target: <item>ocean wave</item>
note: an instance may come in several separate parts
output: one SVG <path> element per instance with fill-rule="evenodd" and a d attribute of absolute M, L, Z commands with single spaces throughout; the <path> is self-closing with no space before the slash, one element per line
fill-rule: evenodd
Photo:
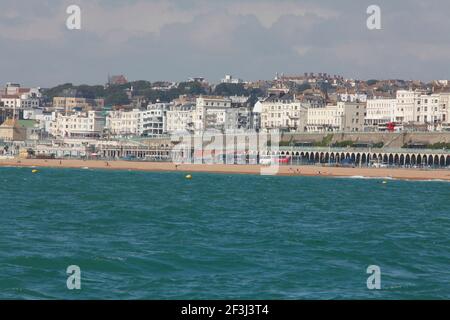
<path fill-rule="evenodd" d="M 402 178 L 384 177 L 380 177 L 360 176 L 339 176 L 335 178 L 347 179 L 351 179 L 370 180 L 380 180 L 387 181 L 385 180 L 394 181 L 398 181 L 419 182 L 445 182 L 449 184 L 450 180 L 440 179 L 419 179 L 421 178 L 414 179 Z"/>
<path fill-rule="evenodd" d="M 372 180 L 398 180 L 392 177 L 380 177 L 362 176 L 340 176 L 336 178 L 351 179 L 355 179 Z"/>

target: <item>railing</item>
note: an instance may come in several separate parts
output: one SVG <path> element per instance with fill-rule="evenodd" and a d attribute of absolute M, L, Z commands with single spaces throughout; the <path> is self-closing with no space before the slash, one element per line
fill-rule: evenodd
<path fill-rule="evenodd" d="M 380 132 L 358 131 L 334 131 L 312 132 L 280 132 L 284 135 L 318 135 L 323 134 L 321 135 L 334 134 L 346 134 L 369 135 L 390 135 L 413 134 L 422 134 L 427 135 L 446 134 L 450 135 L 450 131 L 423 131 L 405 130 L 395 132 Z"/>
<path fill-rule="evenodd" d="M 335 152 L 352 153 L 356 152 L 363 153 L 400 153 L 407 154 L 411 153 L 420 154 L 450 154 L 450 149 L 420 149 L 398 148 L 350 148 L 328 147 L 279 147 L 278 150 L 286 152 Z"/>

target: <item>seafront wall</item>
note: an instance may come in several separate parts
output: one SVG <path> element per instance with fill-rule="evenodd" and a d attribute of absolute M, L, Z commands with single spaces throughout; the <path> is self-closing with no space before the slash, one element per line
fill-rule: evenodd
<path fill-rule="evenodd" d="M 376 132 L 361 132 L 339 133 L 327 132 L 329 133 L 286 133 L 282 135 L 282 141 L 287 142 L 291 141 L 304 142 L 320 142 L 331 137 L 330 142 L 333 143 L 345 141 L 352 141 L 358 143 L 383 143 L 384 147 L 395 148 L 400 148 L 407 144 L 419 144 L 428 145 L 436 143 L 450 143 L 450 132 L 410 132 L 398 133 Z"/>

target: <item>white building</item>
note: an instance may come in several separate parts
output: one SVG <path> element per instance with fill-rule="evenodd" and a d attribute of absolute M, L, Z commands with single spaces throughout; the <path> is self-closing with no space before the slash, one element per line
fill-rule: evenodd
<path fill-rule="evenodd" d="M 397 99 L 368 99 L 367 102 L 367 114 L 365 118 L 364 123 L 366 131 L 378 131 L 382 127 L 386 126 L 388 123 L 396 121 L 396 113 Z"/>
<path fill-rule="evenodd" d="M 342 123 L 342 118 L 340 114 L 338 114 L 338 109 L 337 105 L 330 105 L 320 108 L 308 108 L 307 115 L 307 132 L 319 132 L 336 131 L 340 131 Z"/>
<path fill-rule="evenodd" d="M 359 102 L 350 103 L 342 102 L 338 102 L 337 105 L 333 105 L 322 108 L 309 108 L 307 115 L 307 132 L 314 132 L 339 131 L 352 132 L 361 132 L 364 128 L 364 120 L 366 116 L 366 103 Z"/>
<path fill-rule="evenodd" d="M 9 95 L 3 96 L 0 100 L 3 104 L 5 108 L 15 109 L 37 108 L 39 108 L 40 104 L 40 99 L 36 98 L 30 97 L 26 94 L 22 94 L 24 95 Z"/>
<path fill-rule="evenodd" d="M 13 109 L 17 109 L 21 108 L 21 100 L 19 96 L 17 95 L 3 95 L 0 100 L 4 107 L 4 108 Z"/>
<path fill-rule="evenodd" d="M 141 136 L 154 137 L 160 136 L 167 133 L 167 112 L 170 108 L 172 104 L 163 103 L 149 104 L 146 110 L 140 113 L 140 120 L 141 128 L 139 133 Z"/>
<path fill-rule="evenodd" d="M 262 107 L 261 116 L 261 127 L 263 130 L 280 129 L 301 132 L 305 131 L 307 122 L 307 108 L 303 103 L 290 94 L 285 94 L 281 96 L 271 96 L 262 102 L 261 103 Z"/>
<path fill-rule="evenodd" d="M 50 130 L 50 134 L 56 137 L 64 138 L 66 137 L 99 138 L 102 134 L 105 126 L 105 120 L 100 112 L 92 111 L 85 113 L 78 112 L 68 114 L 56 113 L 54 121 L 51 122 Z"/>
<path fill-rule="evenodd" d="M 199 96 L 196 101 L 196 106 L 193 115 L 193 120 L 194 130 L 198 132 L 210 129 L 225 130 L 236 130 L 238 114 L 238 110 L 232 107 L 232 100 L 228 98 L 213 96 Z"/>
<path fill-rule="evenodd" d="M 38 123 L 37 127 L 42 130 L 48 133 L 51 131 L 51 125 L 53 121 L 54 121 L 56 117 L 56 113 L 54 112 L 45 112 L 41 109 L 25 109 L 23 112 L 23 119 L 26 120 L 34 120 Z"/>
<path fill-rule="evenodd" d="M 185 103 L 187 104 L 182 104 L 174 107 L 166 113 L 167 117 L 167 132 L 170 134 L 180 132 L 191 131 L 194 129 L 193 120 L 193 115 L 195 107 L 195 104 L 189 103 Z"/>
<path fill-rule="evenodd" d="M 171 106 L 168 104 L 159 103 L 148 105 L 147 110 L 134 109 L 129 111 L 122 110 L 114 111 L 108 111 L 106 119 L 106 128 L 112 136 L 147 136 L 151 137 L 163 135 L 167 132 L 166 115 L 167 109 Z"/>
<path fill-rule="evenodd" d="M 0 100 L 5 108 L 15 109 L 38 108 L 40 105 L 40 99 L 43 98 L 39 88 L 21 88 L 19 84 L 7 83 L 6 87 L 3 90 L 0 94 Z"/>
<path fill-rule="evenodd" d="M 420 104 L 421 98 L 419 97 L 425 93 L 421 91 L 417 91 L 399 90 L 396 95 L 396 104 L 395 121 L 399 123 L 410 123 L 417 122 L 417 110 Z"/>
<path fill-rule="evenodd" d="M 443 123 L 450 123 L 450 93 L 441 93 L 439 99 L 440 109 L 442 110 L 443 114 Z"/>
<path fill-rule="evenodd" d="M 138 109 L 134 109 L 130 111 L 119 110 L 115 111 L 110 111 L 107 113 L 105 126 L 108 130 L 110 135 L 117 136 L 135 136 L 140 135 L 142 128 L 140 125 L 140 115 L 141 111 Z"/>
<path fill-rule="evenodd" d="M 231 75 L 225 75 L 225 78 L 221 79 L 221 83 L 234 84 L 239 84 L 243 83 L 243 80 L 237 78 L 233 78 L 233 76 Z"/>
<path fill-rule="evenodd" d="M 252 124 L 252 128 L 256 130 L 259 130 L 261 127 L 261 116 L 263 108 L 262 102 L 261 101 L 257 101 L 254 106 L 252 112 L 252 119 L 253 117 Z"/>
<path fill-rule="evenodd" d="M 448 105 L 450 94 L 442 94 L 420 95 L 420 105 L 417 106 L 416 114 L 417 122 L 428 125 L 428 130 L 431 131 L 442 130 L 442 124 L 448 122 Z"/>

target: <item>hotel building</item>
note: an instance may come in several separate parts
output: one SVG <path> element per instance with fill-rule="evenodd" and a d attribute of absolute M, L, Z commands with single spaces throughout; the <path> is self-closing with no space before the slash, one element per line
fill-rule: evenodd
<path fill-rule="evenodd" d="M 420 105 L 421 97 L 424 93 L 423 91 L 416 91 L 398 90 L 396 96 L 396 102 L 395 121 L 399 123 L 409 123 L 416 122 L 418 114 L 417 109 Z"/>
<path fill-rule="evenodd" d="M 364 120 L 365 131 L 371 131 L 369 132 L 378 131 L 382 128 L 385 128 L 387 124 L 391 122 L 395 122 L 396 108 L 397 99 L 368 99 L 367 102 L 367 114 Z"/>
<path fill-rule="evenodd" d="M 289 94 L 285 94 L 281 96 L 272 96 L 261 102 L 261 129 L 265 130 L 278 129 L 301 132 L 305 131 L 307 122 L 307 116 L 308 110 L 305 104 L 298 100 L 293 96 Z"/>
<path fill-rule="evenodd" d="M 166 113 L 170 105 L 168 104 L 158 103 L 149 105 L 146 110 L 134 109 L 130 111 L 120 110 L 108 112 L 106 118 L 106 127 L 110 135 L 117 136 L 145 136 L 150 137 L 161 136 L 167 132 Z"/>
<path fill-rule="evenodd" d="M 191 103 L 186 103 L 175 106 L 170 110 L 166 112 L 167 118 L 167 132 L 170 133 L 184 132 L 188 131 L 192 131 L 194 127 L 193 122 L 193 115 L 195 107 L 195 104 Z"/>
<path fill-rule="evenodd" d="M 67 114 L 57 113 L 55 115 L 55 120 L 51 122 L 50 130 L 50 134 L 59 138 L 71 137 L 84 138 L 97 138 L 101 137 L 105 126 L 105 120 L 100 112 L 92 111 L 86 112 L 79 112 Z"/>
<path fill-rule="evenodd" d="M 228 98 L 213 96 L 201 96 L 196 99 L 196 107 L 193 113 L 193 123 L 195 131 L 200 132 L 210 129 L 225 130 L 231 130 L 235 129 L 238 117 L 238 110 L 232 107 L 232 100 Z"/>
<path fill-rule="evenodd" d="M 338 102 L 337 105 L 332 105 L 321 108 L 309 108 L 307 115 L 307 132 L 314 132 L 339 131 L 352 132 L 361 132 L 364 128 L 364 120 L 366 116 L 366 103 L 362 102 Z"/>

